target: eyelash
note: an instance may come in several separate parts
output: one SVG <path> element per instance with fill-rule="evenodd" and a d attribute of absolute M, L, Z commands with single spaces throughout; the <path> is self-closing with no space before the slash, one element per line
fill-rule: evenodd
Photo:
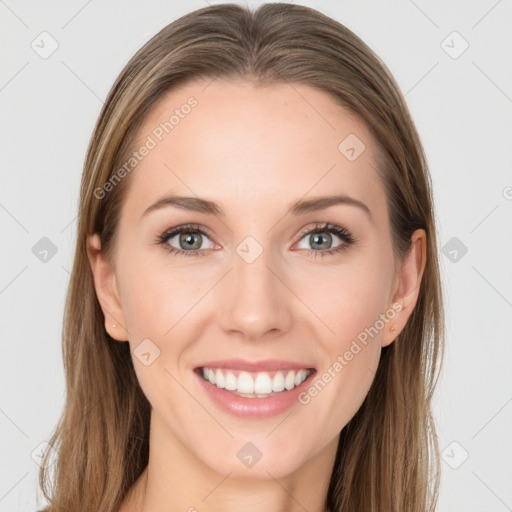
<path fill-rule="evenodd" d="M 298 241 L 302 240 L 306 235 L 312 235 L 316 233 L 323 233 L 328 232 L 336 235 L 344 242 L 335 248 L 322 251 L 320 250 L 305 250 L 309 253 L 314 253 L 315 258 L 319 255 L 322 257 L 339 253 L 347 249 L 351 245 L 358 241 L 347 229 L 330 223 L 319 224 L 317 223 L 314 228 L 305 231 L 300 234 Z M 162 246 L 171 254 L 175 256 L 202 256 L 206 255 L 207 250 L 192 250 L 188 251 L 174 248 L 167 243 L 170 238 L 177 234 L 189 233 L 199 233 L 209 238 L 211 238 L 208 232 L 198 225 L 194 224 L 188 224 L 175 227 L 169 229 L 157 237 L 155 243 Z"/>

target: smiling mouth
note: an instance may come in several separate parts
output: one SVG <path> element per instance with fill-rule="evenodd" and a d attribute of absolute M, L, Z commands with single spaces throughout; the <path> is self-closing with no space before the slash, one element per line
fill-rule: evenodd
<path fill-rule="evenodd" d="M 194 370 L 199 376 L 212 385 L 218 388 L 228 391 L 234 395 L 246 398 L 266 398 L 282 394 L 285 394 L 299 386 L 316 372 L 315 368 L 285 369 L 270 371 L 247 371 L 227 368 L 205 367 L 199 367 Z"/>

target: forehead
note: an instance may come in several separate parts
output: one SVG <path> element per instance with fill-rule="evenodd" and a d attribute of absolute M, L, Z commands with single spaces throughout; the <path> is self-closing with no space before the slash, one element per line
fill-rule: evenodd
<path fill-rule="evenodd" d="M 373 204 L 372 210 L 385 208 L 383 191 L 375 169 L 375 143 L 364 122 L 346 108 L 339 105 L 326 93 L 309 85 L 281 83 L 263 87 L 243 81 L 209 80 L 188 83 L 167 93 L 148 114 L 138 131 L 133 150 L 149 147 L 134 170 L 126 201 L 131 211 L 143 209 L 166 193 L 193 195 L 215 200 L 236 216 L 241 209 L 281 206 L 303 197 L 342 193 Z"/>

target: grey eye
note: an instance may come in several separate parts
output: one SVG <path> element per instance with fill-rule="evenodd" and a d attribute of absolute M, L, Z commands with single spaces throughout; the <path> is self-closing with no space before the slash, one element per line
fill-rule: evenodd
<path fill-rule="evenodd" d="M 209 239 L 204 235 L 198 232 L 187 232 L 183 233 L 179 233 L 168 239 L 168 243 L 178 250 L 191 250 L 208 249 L 207 242 Z M 173 242 L 178 245 L 177 247 L 171 243 Z"/>
<path fill-rule="evenodd" d="M 303 242 L 301 241 L 298 246 L 299 248 L 306 249 L 328 250 L 334 248 L 332 245 L 333 241 L 333 237 L 337 238 L 341 241 L 340 237 L 332 234 L 327 231 L 320 232 L 310 233 L 304 236 L 302 240 L 310 243 L 310 247 L 306 247 L 302 246 Z"/>

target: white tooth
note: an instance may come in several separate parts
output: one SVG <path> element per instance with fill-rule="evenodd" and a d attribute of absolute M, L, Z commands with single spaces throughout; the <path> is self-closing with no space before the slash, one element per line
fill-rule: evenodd
<path fill-rule="evenodd" d="M 291 390 L 306 380 L 310 373 L 309 371 L 304 369 L 298 370 L 289 370 L 286 374 L 280 371 L 271 378 L 268 373 L 264 372 L 258 373 L 255 379 L 249 372 L 241 372 L 237 378 L 233 372 L 224 373 L 222 369 L 202 368 L 203 377 L 211 383 L 221 389 L 225 389 L 229 391 L 235 391 L 241 395 L 248 397 L 267 398 L 273 393 L 277 393 L 285 390 Z"/>
<path fill-rule="evenodd" d="M 272 380 L 267 373 L 259 373 L 256 378 L 254 384 L 254 393 L 264 395 L 268 394 L 272 392 Z"/>
<path fill-rule="evenodd" d="M 237 389 L 237 379 L 233 373 L 229 371 L 226 375 L 225 380 L 225 389 L 228 390 L 232 391 Z"/>
<path fill-rule="evenodd" d="M 295 386 L 297 386 L 301 384 L 305 379 L 307 375 L 307 371 L 303 369 L 301 369 L 301 370 L 297 372 L 295 379 Z"/>
<path fill-rule="evenodd" d="M 285 386 L 285 380 L 283 375 L 282 372 L 277 372 L 279 373 L 276 373 L 273 379 L 272 386 L 272 390 L 275 392 L 280 392 L 284 390 Z"/>
<path fill-rule="evenodd" d="M 287 375 L 285 381 L 285 386 L 287 390 L 291 390 L 294 388 L 295 384 L 295 372 L 292 370 L 290 370 Z"/>
<path fill-rule="evenodd" d="M 247 394 L 250 393 L 254 393 L 254 381 L 252 377 L 249 373 L 245 372 L 241 372 L 238 377 L 238 382 L 237 389 L 239 393 L 243 393 Z"/>
<path fill-rule="evenodd" d="M 217 369 L 215 375 L 216 382 L 216 386 L 221 389 L 225 387 L 225 379 L 223 374 L 221 370 L 219 369 Z"/>

